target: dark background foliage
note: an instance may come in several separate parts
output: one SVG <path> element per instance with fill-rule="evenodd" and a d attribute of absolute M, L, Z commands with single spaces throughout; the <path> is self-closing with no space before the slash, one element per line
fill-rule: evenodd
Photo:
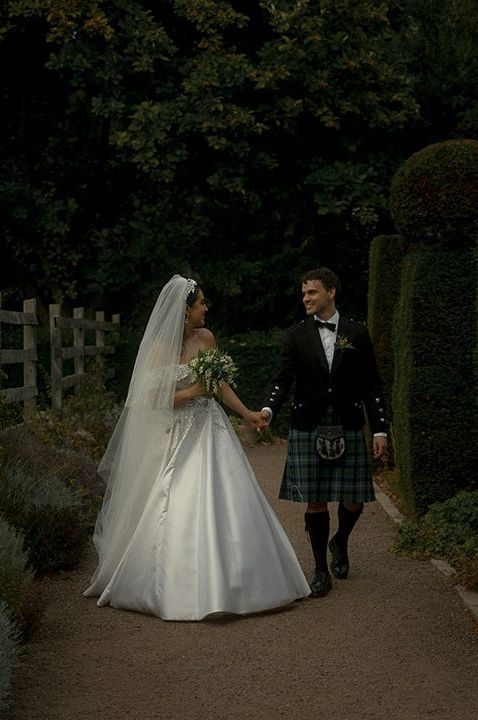
<path fill-rule="evenodd" d="M 476 135 L 478 61 L 473 43 L 478 29 L 478 13 L 473 0 L 389 0 L 380 4 L 367 0 L 274 1 L 138 0 L 5 0 L 0 9 L 0 52 L 2 112 L 0 116 L 0 235 L 2 246 L 0 281 L 6 306 L 25 296 L 39 297 L 43 319 L 49 302 L 60 301 L 122 313 L 134 348 L 161 285 L 176 271 L 199 277 L 211 303 L 210 324 L 216 331 L 233 333 L 283 326 L 301 317 L 297 288 L 301 272 L 319 264 L 330 264 L 342 277 L 345 289 L 341 310 L 365 320 L 368 254 L 372 236 L 393 230 L 388 210 L 389 180 L 404 159 L 425 145 L 445 138 Z"/>

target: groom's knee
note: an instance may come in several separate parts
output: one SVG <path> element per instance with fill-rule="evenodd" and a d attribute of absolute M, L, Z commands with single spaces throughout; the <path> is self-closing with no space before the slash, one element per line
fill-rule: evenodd
<path fill-rule="evenodd" d="M 322 502 L 316 501 L 318 502 L 310 502 L 308 505 L 307 512 L 323 512 L 327 510 L 328 508 L 328 503 L 326 502 Z"/>

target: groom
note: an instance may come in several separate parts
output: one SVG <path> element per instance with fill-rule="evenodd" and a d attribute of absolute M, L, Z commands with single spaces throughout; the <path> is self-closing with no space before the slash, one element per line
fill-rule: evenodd
<path fill-rule="evenodd" d="M 302 279 L 302 296 L 307 318 L 286 331 L 277 371 L 270 385 L 262 411 L 262 419 L 268 424 L 281 407 L 290 388 L 294 386 L 287 456 L 279 497 L 291 501 L 308 503 L 305 515 L 305 528 L 308 533 L 316 566 L 315 575 L 310 584 L 312 597 L 325 596 L 333 588 L 327 562 L 327 545 L 332 553 L 330 568 L 336 579 L 345 579 L 349 571 L 348 544 L 349 537 L 363 510 L 364 503 L 375 499 L 363 427 L 365 423 L 364 406 L 373 435 L 373 455 L 378 458 L 385 454 L 387 443 L 382 387 L 369 334 L 362 324 L 345 318 L 337 311 L 336 302 L 340 292 L 340 279 L 328 268 L 321 267 L 305 274 Z M 316 451 L 317 427 L 342 425 L 346 451 L 339 459 L 323 460 Z M 338 501 L 338 530 L 329 542 L 330 522 L 328 501 Z"/>

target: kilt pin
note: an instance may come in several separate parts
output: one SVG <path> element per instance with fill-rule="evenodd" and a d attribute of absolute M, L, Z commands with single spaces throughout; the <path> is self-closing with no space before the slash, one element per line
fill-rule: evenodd
<path fill-rule="evenodd" d="M 339 502 L 339 520 L 345 518 L 344 523 L 355 524 L 358 516 L 348 519 L 344 503 L 364 504 L 375 499 L 368 451 L 364 431 L 367 416 L 372 433 L 387 433 L 382 386 L 369 333 L 364 325 L 339 315 L 336 341 L 330 369 L 323 346 L 313 315 L 285 331 L 277 370 L 268 388 L 263 405 L 270 408 L 274 416 L 278 413 L 292 389 L 291 415 L 286 460 L 279 494 L 280 498 L 295 502 Z M 341 424 L 344 430 L 346 448 L 343 457 L 333 461 L 322 460 L 315 450 L 315 439 L 318 426 Z M 306 525 L 314 548 L 312 526 L 320 513 L 306 513 Z M 333 554 L 337 547 L 333 537 L 329 546 Z M 345 544 L 346 571 L 340 577 L 346 577 L 348 573 L 348 561 Z"/>

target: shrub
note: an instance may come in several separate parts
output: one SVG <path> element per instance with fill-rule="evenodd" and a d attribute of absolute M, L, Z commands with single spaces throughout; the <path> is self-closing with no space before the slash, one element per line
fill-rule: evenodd
<path fill-rule="evenodd" d="M 431 555 L 444 559 L 457 569 L 459 580 L 472 589 L 478 590 L 478 491 L 461 492 L 445 501 L 431 505 L 428 511 L 417 524 L 407 520 L 400 526 L 396 547 L 398 551 L 422 555 Z"/>
<path fill-rule="evenodd" d="M 51 571 L 69 569 L 77 566 L 80 560 L 88 538 L 87 526 L 82 515 L 80 499 L 54 475 L 35 473 L 33 468 L 17 458 L 4 457 L 0 459 L 0 510 L 12 525 L 23 532 L 26 548 L 35 571 L 40 574 Z"/>
<path fill-rule="evenodd" d="M 477 488 L 475 451 L 476 445 L 475 369 L 476 335 L 476 274 L 469 269 L 476 265 L 472 251 L 417 249 L 407 255 L 403 264 L 401 287 L 393 322 L 393 341 L 395 372 L 393 403 L 395 455 L 398 466 L 402 497 L 408 514 L 424 513 L 430 504 L 454 495 L 460 490 L 473 490 Z M 459 322 L 450 321 L 459 317 Z"/>
<path fill-rule="evenodd" d="M 38 412 L 29 427 L 35 434 L 40 442 L 49 447 L 61 448 L 82 453 L 99 460 L 102 456 L 118 419 L 121 409 L 120 405 L 116 402 L 113 393 L 107 391 L 104 384 L 101 370 L 92 365 L 82 382 L 78 392 L 65 400 L 61 412 L 48 409 Z"/>
<path fill-rule="evenodd" d="M 20 651 L 18 633 L 8 611 L 6 604 L 0 601 L 0 714 L 7 709 L 9 697 L 11 691 L 14 673 L 16 668 Z"/>
<path fill-rule="evenodd" d="M 470 246 L 470 237 L 477 234 L 478 224 L 478 142 L 474 140 L 450 140 L 429 146 L 414 154 L 399 168 L 392 181 L 390 207 L 398 231 L 410 240 L 437 244 L 444 242 L 457 246 Z"/>
<path fill-rule="evenodd" d="M 1 433 L 0 442 L 4 455 L 25 462 L 28 467 L 36 468 L 36 472 L 42 475 L 53 475 L 71 490 L 81 502 L 85 520 L 91 527 L 101 506 L 104 490 L 104 483 L 97 473 L 97 461 L 83 453 L 63 447 L 53 447 L 41 442 L 37 435 L 30 431 L 30 426 L 20 426 Z"/>
<path fill-rule="evenodd" d="M 17 616 L 28 589 L 33 582 L 34 573 L 29 567 L 29 561 L 27 553 L 23 550 L 24 538 L 22 534 L 10 526 L 4 518 L 0 517 L 0 601 L 6 603 L 13 615 Z"/>

